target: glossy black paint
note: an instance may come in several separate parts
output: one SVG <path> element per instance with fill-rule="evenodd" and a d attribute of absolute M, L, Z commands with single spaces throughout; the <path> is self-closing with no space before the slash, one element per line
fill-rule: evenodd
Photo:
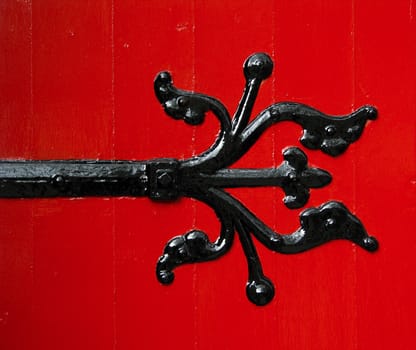
<path fill-rule="evenodd" d="M 97 196 L 142 196 L 148 193 L 147 185 L 148 181 L 147 172 L 148 165 L 144 162 L 75 160 L 71 161 L 61 160 L 57 161 L 0 161 L 0 197 L 5 198 L 68 197 Z"/>
<path fill-rule="evenodd" d="M 249 118 L 262 81 L 271 75 L 274 66 L 270 58 L 261 52 L 247 58 L 243 69 L 246 83 L 242 98 L 233 118 L 221 102 L 210 96 L 176 89 L 168 72 L 158 73 L 154 83 L 155 93 L 167 114 L 175 119 L 181 119 L 194 126 L 203 122 L 207 112 L 212 112 L 220 121 L 220 132 L 212 146 L 205 152 L 189 159 L 157 159 L 146 161 L 96 161 L 92 160 L 20 161 L 0 161 L 0 197 L 5 198 L 108 196 L 146 196 L 153 200 L 174 200 L 181 196 L 191 197 L 204 202 L 213 208 L 221 224 L 220 234 L 216 242 L 211 242 L 204 232 L 197 230 L 175 237 L 168 242 L 157 264 L 156 271 L 158 280 L 165 285 L 171 283 L 174 278 L 173 270 L 182 264 L 213 260 L 225 254 L 230 248 L 237 231 L 248 263 L 248 280 L 246 290 L 249 300 L 258 305 L 266 305 L 274 296 L 274 285 L 263 273 L 261 263 L 252 240 L 252 236 L 271 250 L 286 254 L 299 253 L 334 239 L 349 239 L 368 251 L 376 251 L 378 244 L 375 238 L 368 236 L 361 222 L 340 202 L 330 201 L 317 208 L 306 209 L 300 216 L 300 228 L 290 234 L 279 234 L 267 226 L 239 201 L 225 191 L 226 188 L 239 187 L 278 186 L 285 192 L 284 203 L 289 208 L 299 208 L 305 205 L 310 195 L 310 188 L 320 188 L 330 183 L 331 175 L 324 170 L 308 166 L 307 157 L 303 151 L 293 146 L 283 151 L 283 161 L 279 167 L 264 169 L 242 169 L 228 168 L 245 154 L 269 126 L 281 121 L 292 121 L 304 127 L 300 141 L 307 148 L 318 149 L 332 156 L 337 156 L 344 152 L 350 144 L 361 136 L 367 120 L 376 118 L 377 113 L 374 107 L 365 106 L 348 115 L 340 117 L 329 116 L 302 104 L 286 102 L 278 103 L 268 107 L 249 123 Z"/>

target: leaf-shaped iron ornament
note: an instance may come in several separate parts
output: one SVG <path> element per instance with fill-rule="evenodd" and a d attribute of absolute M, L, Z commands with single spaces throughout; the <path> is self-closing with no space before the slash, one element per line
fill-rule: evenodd
<path fill-rule="evenodd" d="M 291 234 L 279 234 L 266 225 L 238 200 L 226 192 L 226 188 L 244 187 L 277 186 L 282 188 L 285 194 L 284 203 L 290 209 L 303 207 L 308 201 L 311 188 L 319 188 L 330 184 L 331 175 L 324 170 L 308 166 L 307 156 L 300 148 L 292 147 L 283 150 L 283 160 L 279 168 L 245 169 L 228 168 L 245 154 L 268 127 L 281 121 L 292 121 L 302 126 L 303 134 L 300 141 L 307 148 L 320 150 L 331 156 L 337 156 L 344 152 L 350 144 L 360 138 L 367 121 L 376 119 L 377 113 L 375 107 L 365 106 L 346 116 L 332 117 L 302 104 L 286 102 L 270 105 L 249 123 L 249 118 L 262 81 L 272 74 L 273 64 L 269 56 L 263 53 L 256 53 L 249 57 L 243 65 L 246 84 L 241 100 L 233 118 L 219 100 L 206 95 L 177 89 L 173 84 L 171 76 L 168 72 L 159 72 L 154 83 L 155 93 L 167 114 L 175 119 L 181 119 L 193 126 L 203 122 L 207 112 L 211 112 L 220 121 L 220 131 L 213 145 L 205 152 L 189 159 L 157 159 L 142 161 L 116 161 L 94 160 L 0 161 L 0 198 L 115 196 L 148 197 L 153 200 L 174 200 L 181 196 L 196 198 L 213 208 L 221 224 L 219 236 L 215 242 L 211 242 L 206 234 L 199 230 L 193 230 L 183 235 L 172 238 L 167 244 L 157 263 L 156 272 L 158 280 L 165 285 L 174 280 L 174 269 L 182 264 L 207 261 L 217 259 L 229 250 L 237 232 L 247 259 L 248 269 L 247 296 L 255 305 L 264 305 L 270 302 L 274 295 L 274 285 L 264 274 L 251 236 L 273 251 L 286 254 L 299 253 L 335 239 L 347 239 L 369 251 L 374 251 L 379 247 L 376 239 L 368 235 L 360 220 L 355 216 L 340 202 L 330 201 L 318 207 L 304 210 L 300 216 L 300 227 Z"/>

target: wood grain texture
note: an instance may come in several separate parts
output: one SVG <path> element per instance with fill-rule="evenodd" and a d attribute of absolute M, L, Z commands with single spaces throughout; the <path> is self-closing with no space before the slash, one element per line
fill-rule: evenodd
<path fill-rule="evenodd" d="M 262 85 L 254 114 L 276 101 L 303 102 L 331 114 L 345 114 L 366 103 L 378 108 L 380 118 L 368 124 L 362 138 L 337 159 L 318 152 L 305 150 L 312 165 L 327 169 L 334 177 L 329 187 L 312 191 L 308 207 L 330 200 L 341 200 L 362 220 L 371 235 L 378 237 L 380 250 L 372 255 L 343 240 L 301 254 L 289 256 L 275 254 L 257 244 L 265 272 L 276 283 L 276 296 L 270 305 L 258 308 L 247 301 L 244 291 L 248 268 L 238 239 L 229 253 L 215 262 L 179 267 L 173 285 L 166 287 L 156 282 L 155 263 L 168 239 L 195 228 L 205 230 L 213 240 L 220 229 L 214 213 L 205 205 L 186 199 L 164 205 L 141 198 L 96 199 L 0 200 L 0 349 L 12 350 L 85 349 L 252 349 L 413 349 L 416 284 L 413 279 L 415 236 L 412 222 L 415 216 L 416 54 L 416 10 L 412 1 L 284 1 L 280 0 L 240 1 L 136 1 L 132 0 L 32 1 L 2 0 L 0 6 L 0 157 L 29 159 L 74 158 L 139 160 L 157 157 L 187 157 L 207 149 L 218 131 L 217 121 L 209 116 L 204 124 L 194 128 L 166 116 L 153 94 L 153 78 L 160 70 L 171 70 L 176 86 L 217 96 L 232 113 L 240 98 L 244 81 L 241 66 L 250 53 L 263 50 L 271 55 L 275 63 L 274 75 Z M 299 210 L 289 210 L 281 203 L 281 189 L 230 190 L 270 226 L 283 233 L 297 229 Z M 268 167 L 280 164 L 282 148 L 299 144 L 300 128 L 287 122 L 271 128 L 236 166 L 241 167 Z"/>

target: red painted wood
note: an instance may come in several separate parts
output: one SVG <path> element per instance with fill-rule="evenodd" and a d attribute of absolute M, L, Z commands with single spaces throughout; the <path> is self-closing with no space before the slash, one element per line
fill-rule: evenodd
<path fill-rule="evenodd" d="M 145 159 L 155 157 L 186 157 L 204 150 L 212 141 L 219 127 L 213 117 L 195 128 L 166 117 L 153 94 L 152 80 L 159 70 L 170 70 L 177 85 L 219 97 L 231 111 L 236 107 L 243 87 L 242 62 L 252 51 L 270 52 L 275 62 L 274 76 L 263 84 L 254 112 L 258 112 L 274 101 L 287 100 L 306 103 L 332 114 L 344 114 L 364 104 L 373 104 L 379 109 L 379 119 L 368 124 L 362 138 L 337 159 L 317 152 L 306 151 L 312 164 L 328 169 L 335 178 L 329 187 L 313 191 L 308 207 L 333 199 L 341 200 L 361 218 L 370 233 L 380 240 L 380 251 L 372 255 L 345 241 L 335 242 L 293 257 L 275 254 L 257 244 L 266 274 L 276 283 L 276 297 L 270 305 L 261 308 L 251 305 L 245 297 L 246 265 L 238 239 L 230 253 L 215 262 L 179 267 L 173 286 L 160 286 L 155 277 L 155 263 L 167 239 L 197 227 L 204 230 L 214 239 L 220 226 L 211 210 L 202 204 L 186 199 L 167 204 L 153 203 L 146 199 L 0 200 L 0 349 L 176 349 L 236 349 L 258 347 L 269 349 L 413 349 L 414 317 L 416 310 L 414 277 L 416 240 L 414 235 L 416 163 L 415 158 L 416 74 L 415 7 L 412 1 L 269 1 L 114 1 L 33 1 L 1 0 L 0 6 L 0 158 L 40 158 Z M 299 210 L 290 211 L 281 204 L 281 189 L 232 190 L 245 204 L 276 230 L 288 233 L 297 228 Z M 299 127 L 286 123 L 270 129 L 236 166 L 254 167 L 280 165 L 282 147 L 298 145 Z"/>
<path fill-rule="evenodd" d="M 30 157 L 33 150 L 31 132 L 33 122 L 31 84 L 31 8 L 30 4 L 7 1 L 0 3 L 0 96 L 0 128 L 4 134 L 0 139 L 1 156 L 6 157 Z M 10 349 L 29 348 L 31 343 L 28 339 L 32 333 L 32 322 L 31 318 L 33 283 L 33 250 L 34 244 L 32 214 L 33 202 L 12 201 L 0 203 L 0 343 L 1 348 Z"/>

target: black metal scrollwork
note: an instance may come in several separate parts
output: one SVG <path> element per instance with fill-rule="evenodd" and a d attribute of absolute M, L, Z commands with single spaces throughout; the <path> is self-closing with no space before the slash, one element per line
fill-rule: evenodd
<path fill-rule="evenodd" d="M 249 300 L 258 305 L 266 305 L 274 296 L 274 284 L 264 275 L 251 235 L 272 251 L 286 254 L 299 253 L 334 239 L 349 239 L 368 251 L 374 251 L 379 247 L 376 239 L 368 235 L 361 222 L 340 202 L 330 201 L 317 208 L 309 208 L 300 215 L 300 228 L 291 234 L 278 234 L 261 221 L 241 203 L 223 189 L 231 187 L 278 186 L 285 191 L 284 203 L 289 208 L 299 208 L 305 205 L 309 197 L 309 189 L 323 187 L 331 181 L 331 174 L 321 169 L 307 167 L 307 156 L 298 147 L 287 148 L 283 153 L 284 161 L 278 169 L 225 169 L 246 153 L 268 127 L 280 121 L 292 121 L 303 126 L 302 144 L 309 149 L 318 149 L 333 157 L 343 153 L 349 145 L 361 136 L 367 120 L 376 118 L 377 112 L 373 106 L 365 106 L 348 115 L 340 117 L 329 116 L 303 104 L 287 102 L 273 104 L 260 113 L 253 121 L 249 123 L 251 112 L 262 81 L 272 74 L 273 64 L 269 56 L 262 52 L 249 56 L 244 65 L 246 84 L 242 98 L 236 112 L 232 118 L 220 101 L 212 97 L 175 88 L 169 73 L 163 71 L 155 78 L 155 92 L 166 113 L 176 119 L 182 119 L 189 124 L 196 125 L 203 122 L 206 112 L 211 111 L 220 121 L 221 129 L 219 135 L 211 148 L 203 154 L 181 162 L 179 172 L 182 179 L 179 192 L 186 196 L 195 198 L 206 203 L 214 209 L 221 223 L 220 235 L 215 242 L 211 242 L 203 231 L 193 230 L 168 242 L 157 264 L 157 277 L 161 283 L 168 284 L 174 280 L 173 270 L 182 264 L 206 261 L 218 258 L 230 249 L 236 230 L 247 258 L 249 274 L 246 290 Z"/>
<path fill-rule="evenodd" d="M 180 196 L 191 197 L 201 201 L 213 208 L 221 224 L 219 236 L 215 242 L 211 242 L 206 234 L 199 230 L 193 230 L 183 235 L 172 238 L 167 244 L 157 263 L 156 272 L 158 280 L 165 285 L 174 280 L 174 269 L 182 264 L 207 261 L 219 258 L 229 250 L 237 232 L 247 259 L 248 269 L 247 296 L 255 305 L 264 305 L 271 301 L 274 295 L 274 285 L 263 273 L 261 264 L 251 236 L 273 251 L 286 254 L 300 253 L 334 239 L 347 239 L 369 251 L 374 251 L 379 247 L 376 239 L 368 235 L 362 223 L 340 202 L 330 201 L 318 207 L 304 210 L 300 216 L 300 227 L 291 234 L 279 234 L 266 225 L 238 200 L 226 192 L 225 188 L 242 187 L 275 186 L 281 187 L 285 194 L 284 203 L 290 209 L 303 207 L 308 201 L 311 188 L 320 188 L 330 183 L 331 175 L 324 170 L 308 166 L 307 156 L 300 148 L 290 147 L 283 151 L 283 161 L 279 167 L 264 169 L 242 169 L 228 168 L 245 154 L 268 127 L 281 121 L 292 121 L 302 126 L 303 132 L 300 142 L 307 148 L 320 150 L 331 156 L 338 156 L 360 137 L 367 122 L 376 118 L 377 112 L 374 107 L 364 106 L 348 115 L 339 117 L 329 116 L 303 104 L 287 102 L 272 104 L 249 123 L 249 119 L 262 81 L 272 74 L 273 64 L 269 56 L 263 53 L 255 53 L 244 62 L 244 72 L 246 83 L 242 98 L 233 118 L 221 102 L 210 96 L 178 89 L 174 86 L 169 72 L 159 72 L 154 83 L 155 93 L 167 114 L 175 119 L 181 119 L 194 126 L 203 122 L 207 112 L 212 112 L 220 122 L 220 132 L 212 146 L 202 154 L 185 160 L 169 159 L 157 159 L 142 161 L 53 160 L 47 161 L 0 161 L 0 197 L 7 198 L 109 196 L 146 196 L 154 200 L 174 200 Z"/>

